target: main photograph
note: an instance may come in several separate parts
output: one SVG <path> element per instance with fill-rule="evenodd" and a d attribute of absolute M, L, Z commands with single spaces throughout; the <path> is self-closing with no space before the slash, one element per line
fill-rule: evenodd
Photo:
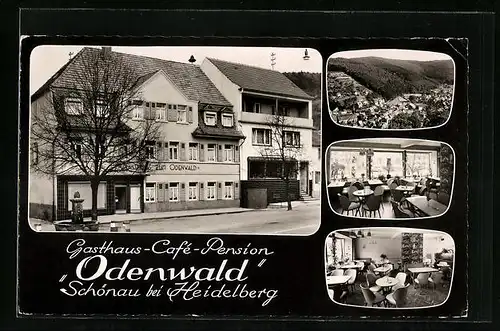
<path fill-rule="evenodd" d="M 30 121 L 29 222 L 34 231 L 71 231 L 201 233 L 217 233 L 311 235 L 320 225 L 321 153 L 321 56 L 315 49 L 267 47 L 129 47 L 107 46 L 38 46 L 32 52 L 30 59 L 30 90 L 31 98 Z"/>

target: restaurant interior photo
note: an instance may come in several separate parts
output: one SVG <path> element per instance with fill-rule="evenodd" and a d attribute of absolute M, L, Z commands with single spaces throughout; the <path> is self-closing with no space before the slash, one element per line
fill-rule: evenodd
<path fill-rule="evenodd" d="M 386 138 L 370 138 L 335 142 L 326 150 L 326 162 L 327 189 L 330 205 L 334 212 L 346 216 L 388 219 L 401 218 L 415 218 L 439 216 L 446 212 L 451 201 L 454 176 L 454 153 L 451 147 L 447 144 L 435 141 L 412 139 Z"/>
<path fill-rule="evenodd" d="M 359 228 L 333 231 L 327 238 L 325 246 L 326 272 L 326 281 L 329 295 L 332 300 L 341 304 L 385 308 L 405 308 L 428 307 L 439 305 L 445 302 L 450 291 L 453 275 L 455 245 L 451 236 L 443 232 L 417 229 L 401 228 Z"/>

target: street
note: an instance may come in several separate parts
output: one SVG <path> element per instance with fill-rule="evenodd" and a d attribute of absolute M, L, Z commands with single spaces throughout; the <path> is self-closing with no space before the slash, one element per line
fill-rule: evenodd
<path fill-rule="evenodd" d="M 139 220 L 130 222 L 130 233 L 147 232 L 161 233 L 224 234 L 228 233 L 233 234 L 267 234 L 290 235 L 308 235 L 312 234 L 319 228 L 320 220 L 320 200 L 299 204 L 289 211 L 285 208 L 275 209 L 254 210 L 239 213 L 214 215 L 181 217 L 164 219 L 144 220 Z M 42 225 L 42 231 L 54 231 L 54 226 L 51 224 Z M 109 232 L 109 224 L 102 224 L 100 228 L 99 232 Z M 119 233 L 123 232 L 122 228 Z"/>

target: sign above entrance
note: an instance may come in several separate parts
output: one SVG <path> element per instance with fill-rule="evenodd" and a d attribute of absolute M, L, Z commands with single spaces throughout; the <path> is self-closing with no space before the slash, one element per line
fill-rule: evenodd
<path fill-rule="evenodd" d="M 187 164 L 167 163 L 158 163 L 155 168 L 155 170 L 162 170 L 179 171 L 181 172 L 186 171 L 190 171 L 194 172 L 200 170 L 200 166 L 193 164 Z"/>

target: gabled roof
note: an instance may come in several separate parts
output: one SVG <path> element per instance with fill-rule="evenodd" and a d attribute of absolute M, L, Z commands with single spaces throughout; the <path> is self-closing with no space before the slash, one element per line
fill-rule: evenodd
<path fill-rule="evenodd" d="M 204 73 L 198 65 L 177 62 L 143 56 L 114 52 L 110 52 L 110 56 L 120 59 L 127 65 L 134 69 L 139 74 L 137 78 L 141 84 L 151 77 L 157 72 L 162 70 L 169 78 L 189 100 L 219 105 L 232 106 Z M 36 99 L 42 94 L 51 86 L 56 87 L 67 88 L 71 87 L 78 70 L 82 70 L 83 60 L 85 56 L 90 56 L 103 50 L 97 48 L 85 47 L 78 53 L 44 84 L 38 91 L 33 94 L 32 99 Z"/>
<path fill-rule="evenodd" d="M 262 68 L 258 67 L 225 61 L 213 58 L 206 58 L 212 63 L 230 80 L 235 84 L 247 91 L 266 93 L 309 100 L 313 99 L 313 97 L 309 95 L 296 85 L 282 73 L 277 71 Z"/>

